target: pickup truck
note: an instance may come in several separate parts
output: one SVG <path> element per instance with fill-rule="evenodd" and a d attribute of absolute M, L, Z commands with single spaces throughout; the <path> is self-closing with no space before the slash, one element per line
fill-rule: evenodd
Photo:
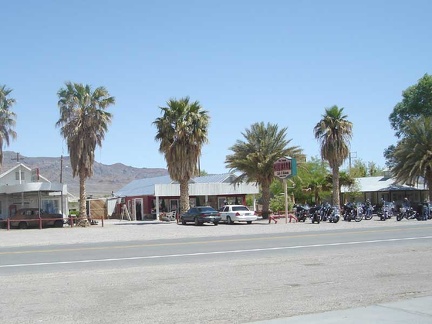
<path fill-rule="evenodd" d="M 59 213 L 48 213 L 41 209 L 37 208 L 21 208 L 23 209 L 18 209 L 14 215 L 9 217 L 10 225 L 11 228 L 15 227 L 16 228 L 25 229 L 31 227 L 39 227 L 40 219 L 42 219 L 42 227 L 47 227 L 51 226 L 56 227 L 63 227 L 64 222 L 63 215 Z M 2 221 L 2 226 L 5 227 L 7 226 L 7 219 Z"/>

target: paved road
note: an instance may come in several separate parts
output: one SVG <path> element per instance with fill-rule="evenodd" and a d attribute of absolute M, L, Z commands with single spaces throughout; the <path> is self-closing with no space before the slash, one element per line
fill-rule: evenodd
<path fill-rule="evenodd" d="M 280 323 L 305 319 L 297 315 L 319 313 L 318 318 L 329 316 L 325 311 L 340 310 L 367 306 L 432 295 L 432 284 L 430 280 L 432 228 L 427 222 L 405 225 L 337 230 L 294 232 L 280 231 L 263 235 L 254 233 L 233 236 L 187 237 L 172 239 L 142 240 L 79 244 L 8 246 L 0 249 L 0 276 L 3 288 L 0 297 L 0 323 L 119 323 L 241 323 L 276 320 Z M 189 231 L 211 229 L 178 226 L 171 225 Z M 248 230 L 252 227 L 238 227 L 237 231 Z"/>

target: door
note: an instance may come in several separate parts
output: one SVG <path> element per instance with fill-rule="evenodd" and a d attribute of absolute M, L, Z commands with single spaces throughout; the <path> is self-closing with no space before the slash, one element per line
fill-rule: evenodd
<path fill-rule="evenodd" d="M 134 200 L 135 209 L 134 207 L 135 214 L 135 219 L 138 220 L 144 220 L 143 215 L 143 199 L 141 198 L 137 198 L 135 199 Z"/>

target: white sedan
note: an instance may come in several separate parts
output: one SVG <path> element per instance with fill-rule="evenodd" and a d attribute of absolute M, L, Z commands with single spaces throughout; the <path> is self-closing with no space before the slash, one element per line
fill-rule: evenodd
<path fill-rule="evenodd" d="M 231 225 L 235 222 L 245 222 L 249 224 L 257 220 L 257 216 L 254 211 L 251 211 L 247 206 L 241 205 L 226 205 L 219 209 L 219 213 L 221 217 L 221 221 Z"/>

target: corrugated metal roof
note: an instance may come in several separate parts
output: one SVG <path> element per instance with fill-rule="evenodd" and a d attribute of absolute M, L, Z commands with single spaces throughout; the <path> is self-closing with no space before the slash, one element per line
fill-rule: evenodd
<path fill-rule="evenodd" d="M 115 196 L 120 197 L 134 196 L 149 195 L 154 195 L 154 188 L 156 184 L 169 184 L 173 182 L 168 174 L 167 176 L 163 176 L 134 180 L 122 188 L 118 191 L 114 193 Z"/>
<path fill-rule="evenodd" d="M 164 184 L 179 183 L 171 179 L 169 175 L 166 176 L 162 176 L 135 180 L 131 182 L 113 194 L 116 196 L 121 197 L 141 196 L 146 195 L 155 195 L 155 185 L 160 184 Z M 210 175 L 198 177 L 191 179 L 190 183 L 231 183 L 231 179 L 235 178 L 235 175 L 228 173 L 222 174 Z"/>
<path fill-rule="evenodd" d="M 381 176 L 377 177 L 364 177 L 355 179 L 358 185 L 359 192 L 369 192 L 386 191 L 409 190 L 423 190 L 425 189 L 418 186 L 409 186 L 397 183 L 395 179 L 390 177 L 384 177 Z M 341 191 L 342 193 L 351 191 L 347 186 L 342 186 Z"/>
<path fill-rule="evenodd" d="M 230 182 L 232 176 L 233 178 L 233 175 L 229 173 L 224 173 L 226 174 L 205 175 L 207 176 L 196 177 L 191 180 L 191 183 L 223 183 Z"/>

